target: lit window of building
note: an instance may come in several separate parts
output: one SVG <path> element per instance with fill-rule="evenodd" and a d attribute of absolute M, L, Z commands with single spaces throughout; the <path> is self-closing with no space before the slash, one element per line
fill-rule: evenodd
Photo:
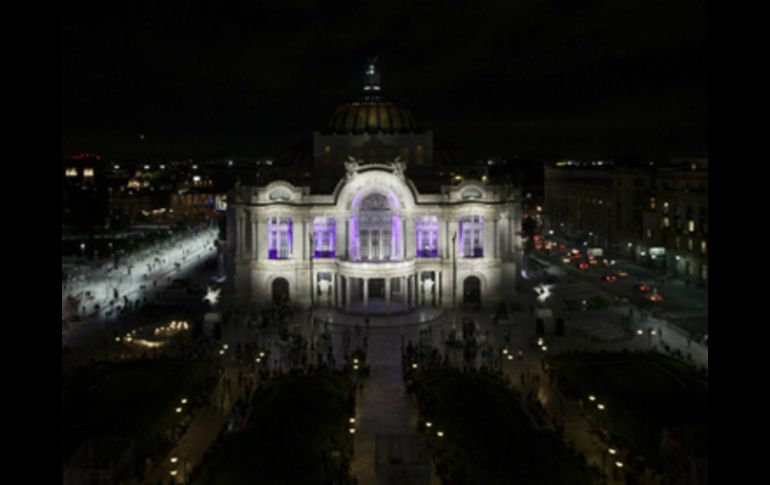
<path fill-rule="evenodd" d="M 705 240 L 701 241 L 701 251 L 703 255 L 706 255 L 707 253 L 707 242 L 708 241 Z"/>
<path fill-rule="evenodd" d="M 268 222 L 268 255 L 270 259 L 286 259 L 291 257 L 292 235 L 292 222 L 291 218 L 283 217 L 271 217 Z"/>
<path fill-rule="evenodd" d="M 694 220 L 689 220 L 688 223 L 688 231 L 690 232 L 694 232 L 695 230 L 695 224 Z"/>
<path fill-rule="evenodd" d="M 652 229 L 648 228 L 647 231 L 647 237 L 648 239 L 652 239 L 653 235 L 653 233 Z"/>
<path fill-rule="evenodd" d="M 84 168 L 83 175 L 85 177 L 92 177 L 94 176 L 94 172 L 93 168 Z"/>
<path fill-rule="evenodd" d="M 483 217 L 479 216 L 467 216 L 461 218 L 459 222 L 460 230 L 460 239 L 461 257 L 472 258 L 483 257 Z"/>
<path fill-rule="evenodd" d="M 438 220 L 436 216 L 425 216 L 416 218 L 417 257 L 438 257 Z"/>
<path fill-rule="evenodd" d="M 693 240 L 694 239 L 690 238 L 688 240 L 688 248 L 691 252 L 693 250 L 694 244 Z"/>
<path fill-rule="evenodd" d="M 67 168 L 65 171 L 65 176 L 68 177 L 77 177 L 78 173 L 76 168 Z"/>
<path fill-rule="evenodd" d="M 664 214 L 668 214 L 669 212 L 669 204 L 667 201 L 663 203 L 663 212 Z"/>
<path fill-rule="evenodd" d="M 651 210 L 655 210 L 656 208 L 656 199 L 653 197 L 651 197 L 650 200 L 650 208 Z"/>
<path fill-rule="evenodd" d="M 664 217 L 663 220 L 663 227 L 665 228 L 669 228 L 670 226 L 670 218 L 668 217 Z"/>
<path fill-rule="evenodd" d="M 320 217 L 316 217 L 313 222 L 314 246 L 314 257 L 319 258 L 335 258 L 336 231 L 336 222 L 334 218 Z"/>

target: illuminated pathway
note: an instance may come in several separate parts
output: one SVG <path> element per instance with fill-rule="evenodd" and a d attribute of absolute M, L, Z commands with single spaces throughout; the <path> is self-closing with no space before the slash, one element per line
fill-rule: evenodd
<path fill-rule="evenodd" d="M 215 243 L 219 232 L 215 228 L 199 231 L 184 238 L 172 240 L 128 258 L 117 270 L 107 271 L 100 269 L 87 273 L 62 286 L 62 310 L 63 320 L 68 311 L 67 299 L 71 296 L 80 300 L 79 313 L 86 316 L 81 323 L 62 325 L 62 345 L 69 344 L 73 333 L 83 326 L 95 322 L 109 321 L 120 316 L 120 310 L 126 307 L 130 310 L 153 293 L 161 290 L 170 283 L 174 274 L 183 274 L 216 253 Z"/>

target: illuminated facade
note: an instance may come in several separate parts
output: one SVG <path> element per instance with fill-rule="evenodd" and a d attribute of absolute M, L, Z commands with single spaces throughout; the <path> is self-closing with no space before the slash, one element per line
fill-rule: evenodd
<path fill-rule="evenodd" d="M 351 147 L 362 137 L 381 148 L 372 161 L 351 157 L 334 165 L 343 170 L 332 190 L 323 190 L 311 180 L 290 181 L 291 172 L 262 186 L 240 186 L 228 195 L 228 233 L 231 280 L 240 303 L 265 305 L 286 295 L 292 302 L 374 313 L 405 311 L 424 305 L 450 307 L 465 304 L 477 305 L 497 302 L 514 294 L 517 263 L 520 253 L 521 194 L 511 185 L 472 180 L 442 179 L 428 170 L 433 156 L 431 144 L 424 140 L 417 145 L 419 158 L 405 161 L 398 154 L 398 143 L 411 143 L 413 136 L 432 136 L 429 131 L 415 134 L 416 124 L 408 111 L 381 97 L 365 107 L 375 125 L 355 125 L 362 106 L 344 105 L 332 116 L 332 124 L 351 133 L 334 132 L 335 147 Z M 378 76 L 370 65 L 364 95 L 380 91 Z M 312 173 L 327 172 L 332 159 L 321 157 L 313 163 Z M 439 190 L 419 190 L 438 185 Z M 406 123 L 411 132 L 401 133 Z M 393 128 L 397 117 L 399 129 Z M 348 118 L 353 124 L 346 128 Z"/>

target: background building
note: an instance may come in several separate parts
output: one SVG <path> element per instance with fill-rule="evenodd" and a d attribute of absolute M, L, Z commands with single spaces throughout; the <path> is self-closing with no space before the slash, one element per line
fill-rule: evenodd
<path fill-rule="evenodd" d="M 707 159 L 672 159 L 672 160 L 630 164 L 619 163 L 613 160 L 575 161 L 566 160 L 545 164 L 545 198 L 546 228 L 557 236 L 565 239 L 574 244 L 602 249 L 608 253 L 622 255 L 676 277 L 701 284 L 707 284 L 708 178 Z"/>

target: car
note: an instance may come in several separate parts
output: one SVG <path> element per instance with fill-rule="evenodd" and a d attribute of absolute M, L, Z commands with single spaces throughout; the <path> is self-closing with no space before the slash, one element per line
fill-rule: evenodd
<path fill-rule="evenodd" d="M 617 276 L 613 274 L 604 274 L 606 275 L 602 275 L 601 278 L 602 280 L 609 283 L 613 283 L 617 280 Z"/>
<path fill-rule="evenodd" d="M 653 288 L 651 286 L 643 282 L 636 285 L 635 286 L 636 289 L 641 292 L 644 293 L 650 292 Z"/>
<path fill-rule="evenodd" d="M 577 265 L 577 266 L 579 269 L 584 270 L 588 268 L 589 266 L 589 264 L 584 262 L 582 262 Z"/>
<path fill-rule="evenodd" d="M 565 257 L 562 259 L 563 263 L 570 263 L 572 261 L 570 257 Z"/>
<path fill-rule="evenodd" d="M 598 260 L 594 258 L 590 258 L 589 260 L 589 264 L 592 265 L 596 265 L 598 264 Z"/>
<path fill-rule="evenodd" d="M 623 271 L 619 272 L 617 272 L 616 275 L 620 278 L 628 278 L 629 274 L 627 272 Z"/>
<path fill-rule="evenodd" d="M 660 294 L 656 293 L 649 296 L 649 301 L 654 302 L 661 302 L 663 301 L 663 297 Z"/>

